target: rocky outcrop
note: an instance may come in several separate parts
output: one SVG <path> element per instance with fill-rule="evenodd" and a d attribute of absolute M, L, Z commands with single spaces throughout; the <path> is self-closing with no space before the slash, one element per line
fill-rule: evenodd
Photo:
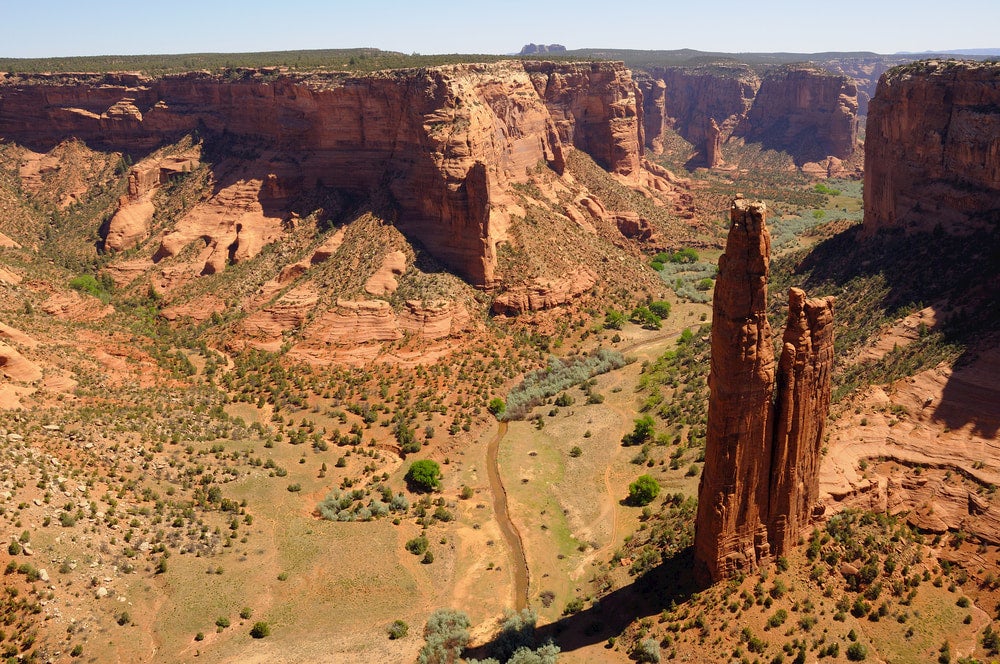
<path fill-rule="evenodd" d="M 845 159 L 855 152 L 857 141 L 857 87 L 849 77 L 835 75 L 815 67 L 787 67 L 773 72 L 765 77 L 747 117 L 737 133 L 750 142 L 760 142 L 765 148 L 788 152 L 793 155 L 797 164 L 820 161 L 829 156 Z"/>
<path fill-rule="evenodd" d="M 529 43 L 524 46 L 519 53 L 521 55 L 535 55 L 540 54 L 565 52 L 567 50 L 565 46 L 560 44 L 539 44 Z"/>
<path fill-rule="evenodd" d="M 643 109 L 646 116 L 657 114 L 656 104 L 662 105 L 664 120 L 658 127 L 647 124 L 645 135 L 647 144 L 654 146 L 665 127 L 670 127 L 695 146 L 704 161 L 709 149 L 709 142 L 715 142 L 710 124 L 714 121 L 725 141 L 730 136 L 751 108 L 760 85 L 760 77 L 747 65 L 714 65 L 703 67 L 652 68 L 647 72 L 651 80 L 643 85 Z M 645 90 L 657 88 L 659 83 L 663 85 L 662 103 L 656 95 L 648 96 Z"/>
<path fill-rule="evenodd" d="M 833 367 L 833 297 L 807 299 L 804 290 L 793 288 L 789 291 L 788 318 L 782 341 L 782 350 L 778 365 L 769 508 L 769 533 L 772 549 L 779 553 L 787 551 L 794 545 L 803 529 L 808 526 L 814 509 L 819 501 L 819 465 L 825 425 L 831 398 L 831 374 Z"/>
<path fill-rule="evenodd" d="M 774 555 L 784 554 L 809 522 L 817 498 L 820 448 L 829 402 L 833 355 L 832 298 L 806 300 L 804 292 L 793 288 L 789 295 L 789 314 L 777 377 L 774 372 L 774 351 L 766 313 L 770 247 L 764 203 L 736 198 L 731 209 L 731 226 L 725 252 L 720 258 L 713 304 L 711 390 L 704 469 L 701 477 L 695 539 L 696 572 L 706 580 L 717 580 L 755 569 Z M 771 400 L 777 390 L 777 407 Z"/>
<path fill-rule="evenodd" d="M 721 146 L 732 137 L 741 137 L 749 142 L 760 142 L 765 148 L 788 152 L 799 166 L 831 157 L 846 159 L 855 152 L 857 140 L 858 90 L 850 78 L 813 67 L 786 67 L 772 71 L 761 77 L 748 64 L 718 63 L 696 67 L 651 68 L 640 79 L 643 96 L 644 127 L 646 142 L 655 152 L 664 128 L 670 127 L 692 144 L 698 152 L 693 165 L 716 167 L 722 164 Z"/>
<path fill-rule="evenodd" d="M 597 280 L 597 275 L 587 267 L 582 266 L 561 278 L 537 278 L 525 286 L 514 288 L 497 297 L 492 306 L 493 313 L 515 316 L 528 311 L 539 311 L 566 304 L 579 297 L 593 287 Z"/>
<path fill-rule="evenodd" d="M 731 209 L 731 224 L 725 252 L 720 258 L 713 302 L 712 342 L 709 409 L 705 464 L 700 482 L 695 542 L 695 559 L 713 581 L 755 567 L 770 556 L 767 527 L 771 441 L 770 413 L 774 386 L 774 354 L 766 309 L 770 251 L 770 237 L 766 225 L 764 205 L 737 198 Z"/>
<path fill-rule="evenodd" d="M 322 185 L 361 195 L 375 191 L 387 193 L 398 209 L 397 226 L 428 249 L 434 256 L 474 284 L 487 287 L 495 284 L 495 245 L 506 237 L 508 185 L 527 180 L 529 170 L 544 162 L 561 174 L 568 149 L 586 150 L 600 165 L 625 178 L 639 178 L 641 115 L 632 78 L 621 63 L 555 63 L 517 61 L 380 72 L 364 76 L 341 74 L 281 74 L 269 71 L 235 70 L 219 75 L 200 72 L 154 78 L 131 74 L 73 75 L 0 75 L 0 137 L 45 151 L 71 136 L 102 149 L 125 151 L 138 156 L 191 131 L 227 147 L 244 140 L 261 159 L 260 173 L 249 177 L 265 184 L 272 175 L 285 197 Z M 218 269 L 241 222 L 227 218 L 225 232 L 213 240 L 219 255 L 205 262 L 209 271 Z M 140 222 L 121 220 L 128 230 L 117 235 L 111 245 L 125 247 L 135 240 Z M 190 229 L 165 242 L 161 256 L 174 255 L 176 242 L 201 230 Z M 257 191 L 274 198 L 276 192 L 262 185 Z M 264 218 L 281 216 L 265 208 Z"/>
<path fill-rule="evenodd" d="M 937 229 L 960 233 L 980 227 L 1000 225 L 1000 63 L 927 61 L 892 69 L 883 76 L 871 104 L 866 133 L 864 204 L 864 230 L 869 235 L 883 229 L 917 231 Z"/>

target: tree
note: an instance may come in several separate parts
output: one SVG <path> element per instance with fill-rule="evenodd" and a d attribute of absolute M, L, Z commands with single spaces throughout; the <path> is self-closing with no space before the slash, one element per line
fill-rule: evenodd
<path fill-rule="evenodd" d="M 609 308 L 606 313 L 604 324 L 605 329 L 610 329 L 621 330 L 623 327 L 626 320 L 625 315 L 621 312 Z"/>
<path fill-rule="evenodd" d="M 622 437 L 622 445 L 629 446 L 641 445 L 652 438 L 654 427 L 654 421 L 649 415 L 634 420 L 634 430 Z"/>
<path fill-rule="evenodd" d="M 412 490 L 419 492 L 430 492 L 439 488 L 441 476 L 440 466 L 432 460 L 426 459 L 416 461 L 412 464 L 405 475 L 405 479 Z"/>
<path fill-rule="evenodd" d="M 503 399 L 496 397 L 489 401 L 487 408 L 491 413 L 499 419 L 504 413 L 506 410 L 506 405 Z"/>
<path fill-rule="evenodd" d="M 648 505 L 652 500 L 656 498 L 660 491 L 660 486 L 655 478 L 649 475 L 642 475 L 629 485 L 629 493 L 628 502 L 634 505 L 641 506 Z"/>
<path fill-rule="evenodd" d="M 662 319 L 668 318 L 672 307 L 669 302 L 663 301 L 653 301 L 648 306 L 649 310 L 655 315 Z"/>

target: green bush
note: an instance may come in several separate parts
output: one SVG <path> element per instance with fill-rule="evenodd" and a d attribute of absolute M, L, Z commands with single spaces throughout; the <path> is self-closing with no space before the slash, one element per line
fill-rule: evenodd
<path fill-rule="evenodd" d="M 653 301 L 648 306 L 650 311 L 655 315 L 662 319 L 668 318 L 672 307 L 668 301 Z"/>
<path fill-rule="evenodd" d="M 259 621 L 254 624 L 250 632 L 251 637 L 255 639 L 261 639 L 270 635 L 270 629 L 267 622 Z"/>
<path fill-rule="evenodd" d="M 622 445 L 627 446 L 632 446 L 641 445 L 652 439 L 655 425 L 653 419 L 647 415 L 635 420 L 633 431 L 622 437 Z"/>
<path fill-rule="evenodd" d="M 867 655 L 867 648 L 859 642 L 853 642 L 847 649 L 846 656 L 849 661 L 862 661 L 866 659 Z"/>
<path fill-rule="evenodd" d="M 412 489 L 419 492 L 430 492 L 439 488 L 441 476 L 440 466 L 432 460 L 426 459 L 416 461 L 412 464 L 405 475 L 405 479 Z"/>
<path fill-rule="evenodd" d="M 411 539 L 406 542 L 405 547 L 409 552 L 415 555 L 420 555 L 426 553 L 429 545 L 429 542 L 425 535 L 421 535 Z"/>
<path fill-rule="evenodd" d="M 491 414 L 499 418 L 503 415 L 506 410 L 506 405 L 503 399 L 496 397 L 489 401 L 487 407 Z"/>
<path fill-rule="evenodd" d="M 604 329 L 610 329 L 621 330 L 626 322 L 626 318 L 624 313 L 611 309 L 607 310 L 604 322 Z"/>
<path fill-rule="evenodd" d="M 629 485 L 629 490 L 628 502 L 633 505 L 641 506 L 648 505 L 656 498 L 660 491 L 660 486 L 656 479 L 649 475 L 642 475 Z"/>

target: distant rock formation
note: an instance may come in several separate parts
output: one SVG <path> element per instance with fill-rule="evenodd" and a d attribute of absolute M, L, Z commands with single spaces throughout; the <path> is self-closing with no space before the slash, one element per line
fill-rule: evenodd
<path fill-rule="evenodd" d="M 818 495 L 818 468 L 821 440 L 830 398 L 830 375 L 833 359 L 832 297 L 806 301 L 804 291 L 791 289 L 789 315 L 776 382 L 772 337 L 766 311 L 770 250 L 765 204 L 737 198 L 731 207 L 731 225 L 725 253 L 721 256 L 713 306 L 711 386 L 705 465 L 700 484 L 695 540 L 696 573 L 712 582 L 754 569 L 771 557 L 785 554 L 809 520 Z M 771 400 L 777 390 L 777 407 Z"/>
<path fill-rule="evenodd" d="M 398 229 L 421 243 L 434 257 L 478 287 L 496 286 L 496 245 L 506 239 L 511 184 L 526 181 L 528 171 L 545 162 L 561 175 L 568 150 L 582 149 L 604 168 L 638 184 L 641 166 L 641 111 L 630 72 L 619 62 L 562 63 L 508 61 L 489 64 L 465 64 L 374 73 L 360 77 L 341 73 L 296 74 L 242 69 L 215 74 L 196 72 L 152 78 L 136 74 L 0 74 L 0 138 L 45 151 L 73 136 L 96 148 L 118 150 L 140 157 L 190 132 L 252 142 L 259 161 L 242 160 L 241 169 L 249 172 L 239 181 L 221 183 L 220 192 L 179 223 L 177 232 L 165 238 L 158 256 L 172 256 L 199 236 L 212 248 L 203 272 L 214 273 L 230 262 L 252 257 L 281 227 L 283 206 L 268 204 L 323 185 L 361 196 L 378 191 L 391 198 L 398 210 Z M 145 238 L 152 216 L 149 193 L 171 168 L 169 164 L 142 165 L 130 186 L 130 194 L 104 242 L 108 250 L 125 250 Z"/>
<path fill-rule="evenodd" d="M 732 137 L 741 137 L 750 142 L 760 142 L 767 148 L 788 152 L 799 166 L 830 157 L 847 160 L 857 149 L 858 89 L 850 78 L 809 66 L 781 67 L 761 77 L 748 65 L 727 63 L 695 67 L 655 67 L 636 77 L 643 95 L 644 131 L 647 145 L 656 152 L 665 128 L 673 128 L 698 150 L 701 163 L 713 168 L 721 164 L 721 146 Z"/>
<path fill-rule="evenodd" d="M 1000 227 L 1000 64 L 971 61 L 931 61 L 901 66 L 886 72 L 881 78 L 875 98 L 871 101 L 866 133 L 864 203 L 864 231 L 869 235 L 884 228 L 914 231 L 940 229 L 946 232 L 966 232 L 978 227 Z"/>
<path fill-rule="evenodd" d="M 555 53 L 565 52 L 567 50 L 565 46 L 558 44 L 549 44 L 551 45 L 529 43 L 522 48 L 519 55 L 531 55 Z"/>

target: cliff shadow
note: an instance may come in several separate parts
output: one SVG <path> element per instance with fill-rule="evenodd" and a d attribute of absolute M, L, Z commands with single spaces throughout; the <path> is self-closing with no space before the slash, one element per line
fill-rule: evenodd
<path fill-rule="evenodd" d="M 688 547 L 669 558 L 631 583 L 602 596 L 586 609 L 562 617 L 556 621 L 535 629 L 535 641 L 539 645 L 552 641 L 565 653 L 607 641 L 610 637 L 617 637 L 630 625 L 637 620 L 658 615 L 674 603 L 680 603 L 709 587 L 696 581 L 692 572 L 694 565 L 694 547 Z M 463 657 L 481 659 L 490 657 L 500 639 L 496 639 L 465 651 Z"/>
<path fill-rule="evenodd" d="M 865 340 L 875 339 L 889 322 L 930 307 L 934 313 L 930 323 L 918 325 L 913 339 L 898 343 L 878 361 L 860 362 L 845 369 L 835 393 L 845 394 L 855 387 L 873 383 L 885 384 L 935 366 L 942 361 L 953 360 L 954 371 L 946 381 L 940 401 L 933 404 L 932 419 L 953 430 L 970 425 L 975 434 L 994 439 L 1000 430 L 1000 387 L 994 371 L 1000 370 L 1000 224 L 986 225 L 977 231 L 961 236 L 944 232 L 940 227 L 928 232 L 906 234 L 898 231 L 881 231 L 866 238 L 862 225 L 854 226 L 820 243 L 790 270 L 811 296 L 830 294 L 838 296 L 838 316 L 847 315 L 838 326 L 836 355 L 841 358 Z M 772 287 L 779 292 L 780 285 L 772 281 Z"/>

